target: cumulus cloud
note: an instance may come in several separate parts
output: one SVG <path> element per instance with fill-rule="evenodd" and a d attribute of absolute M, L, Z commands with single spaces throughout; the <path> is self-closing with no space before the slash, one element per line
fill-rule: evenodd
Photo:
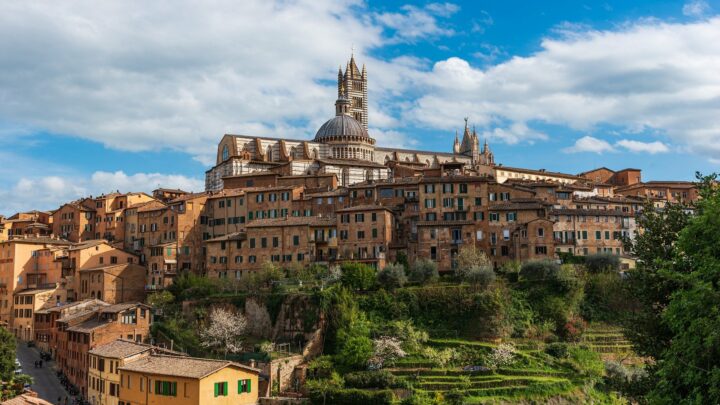
<path fill-rule="evenodd" d="M 394 34 L 391 42 L 414 42 L 419 39 L 430 37 L 445 36 L 450 36 L 454 34 L 453 29 L 445 28 L 438 22 L 438 18 L 446 18 L 451 16 L 460 9 L 457 5 L 450 3 L 431 3 L 422 8 L 411 5 L 407 5 L 403 6 L 401 12 L 396 12 L 376 13 L 375 20 L 382 26 L 393 31 Z"/>
<path fill-rule="evenodd" d="M 468 114 L 479 124 L 492 126 L 499 122 L 525 123 L 538 122 L 565 126 L 578 131 L 592 131 L 605 124 L 620 127 L 625 133 L 657 133 L 695 153 L 711 157 L 720 155 L 720 124 L 716 118 L 720 106 L 720 40 L 720 18 L 716 18 L 685 24 L 645 20 L 610 31 L 588 30 L 582 27 L 556 38 L 546 38 L 542 42 L 540 51 L 527 57 L 514 57 L 505 62 L 483 69 L 471 65 L 468 61 L 455 57 L 437 62 L 430 70 L 418 76 L 418 87 L 425 91 L 403 111 L 404 119 L 418 122 L 429 127 L 447 129 L 457 125 L 459 113 Z"/>
<path fill-rule="evenodd" d="M 632 140 L 628 140 L 624 139 L 617 142 L 616 145 L 624 148 L 632 152 L 640 152 L 652 154 L 669 152 L 669 148 L 663 143 L 659 141 L 649 142 L 643 142 Z"/>
<path fill-rule="evenodd" d="M 0 190 L 0 213 L 7 215 L 17 212 L 34 209 L 49 210 L 58 208 L 61 204 L 82 197 L 118 191 L 123 192 L 138 191 L 149 192 L 159 187 L 178 188 L 190 191 L 204 191 L 204 184 L 202 180 L 180 175 L 153 173 L 143 173 L 127 174 L 122 171 L 112 172 L 96 171 L 87 177 L 79 176 L 48 176 L 35 178 L 27 177 L 20 177 L 14 185 L 6 190 Z"/>
<path fill-rule="evenodd" d="M 570 153 L 591 152 L 601 154 L 599 153 L 614 151 L 613 147 L 606 141 L 590 136 L 584 136 L 584 137 L 577 139 L 574 145 L 563 149 L 564 153 Z"/>
<path fill-rule="evenodd" d="M 702 0 L 694 0 L 683 4 L 682 11 L 685 16 L 692 17 L 702 17 L 710 11 L 710 6 L 706 1 Z"/>

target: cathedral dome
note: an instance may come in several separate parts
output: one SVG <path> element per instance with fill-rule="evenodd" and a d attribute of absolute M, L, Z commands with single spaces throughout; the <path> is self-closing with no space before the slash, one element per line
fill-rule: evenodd
<path fill-rule="evenodd" d="M 364 138 L 362 141 L 373 143 L 367 131 L 360 122 L 348 115 L 344 114 L 341 114 L 334 117 L 323 124 L 317 132 L 314 139 L 315 142 L 320 142 L 344 139 L 346 140 L 350 140 L 354 138 Z"/>

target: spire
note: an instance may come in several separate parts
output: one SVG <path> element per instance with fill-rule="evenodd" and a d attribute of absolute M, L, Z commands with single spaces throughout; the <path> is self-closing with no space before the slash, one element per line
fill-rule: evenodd
<path fill-rule="evenodd" d="M 458 154 L 460 153 L 460 144 L 459 142 L 457 130 L 455 132 L 455 137 L 453 147 L 453 153 Z"/>

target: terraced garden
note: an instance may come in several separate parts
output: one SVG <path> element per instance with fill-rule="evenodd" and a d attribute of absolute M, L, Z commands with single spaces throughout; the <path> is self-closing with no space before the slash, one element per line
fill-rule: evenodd
<path fill-rule="evenodd" d="M 578 377 L 578 373 L 570 361 L 557 359 L 539 350 L 536 344 L 518 343 L 516 354 L 517 359 L 512 366 L 491 369 L 480 366 L 461 368 L 434 368 L 431 361 L 410 357 L 397 362 L 394 368 L 388 369 L 391 373 L 409 382 L 413 389 L 424 392 L 433 397 L 447 394 L 454 390 L 461 390 L 466 396 L 464 403 L 476 404 L 521 398 L 526 399 L 541 399 L 566 394 L 576 390 L 582 385 L 583 379 Z M 427 343 L 433 347 L 472 350 L 485 354 L 496 348 L 496 344 L 486 342 L 442 339 L 444 340 L 431 340 Z"/>

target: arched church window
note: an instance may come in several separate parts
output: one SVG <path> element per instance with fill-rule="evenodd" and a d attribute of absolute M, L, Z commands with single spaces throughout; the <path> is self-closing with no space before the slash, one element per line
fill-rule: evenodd
<path fill-rule="evenodd" d="M 224 145 L 222 151 L 222 160 L 225 161 L 229 159 L 229 149 L 227 145 Z"/>

